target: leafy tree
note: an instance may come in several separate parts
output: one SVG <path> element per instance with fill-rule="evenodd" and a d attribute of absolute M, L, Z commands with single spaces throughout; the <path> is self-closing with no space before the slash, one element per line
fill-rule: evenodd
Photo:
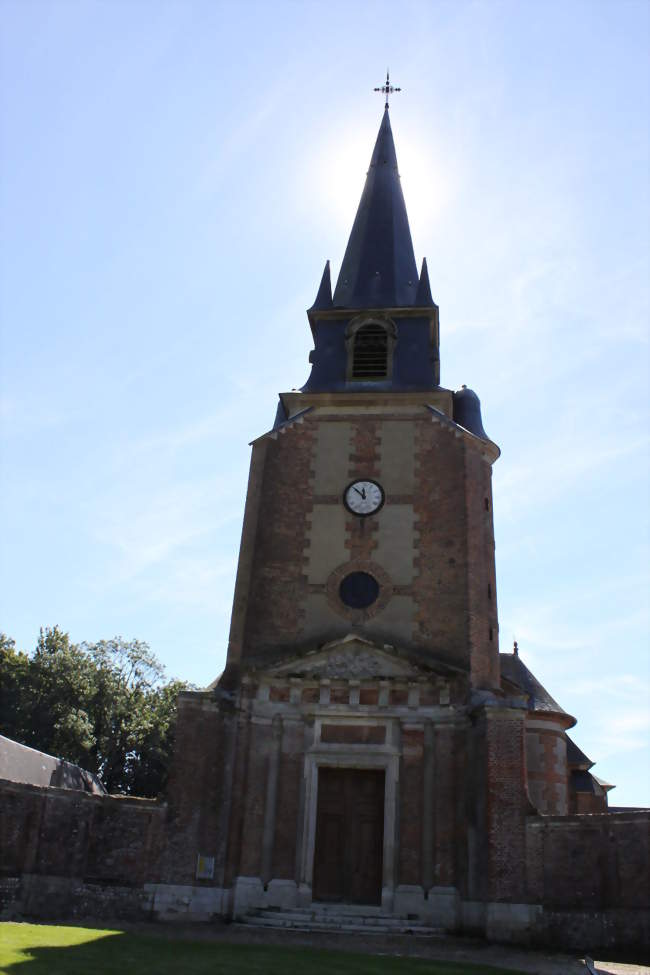
<path fill-rule="evenodd" d="M 142 718 L 134 744 L 134 749 L 127 754 L 125 766 L 126 778 L 129 793 L 139 795 L 149 795 L 154 794 L 160 781 L 166 781 L 170 758 L 173 748 L 177 697 L 181 691 L 187 689 L 187 685 L 179 681 L 173 681 L 153 692 L 148 694 L 142 710 Z"/>
<path fill-rule="evenodd" d="M 0 732 L 31 746 L 67 759 L 99 775 L 108 791 L 148 796 L 158 795 L 164 787 L 173 749 L 174 722 L 178 692 L 190 686 L 178 681 L 164 682 L 164 669 L 146 643 L 137 640 L 125 641 L 118 637 L 93 644 L 72 645 L 68 635 L 56 627 L 41 630 L 35 652 L 31 657 L 16 651 L 13 640 L 0 635 Z"/>
<path fill-rule="evenodd" d="M 44 751 L 48 751 L 88 768 L 88 756 L 95 742 L 91 709 L 95 677 L 92 662 L 81 648 L 71 644 L 68 635 L 55 626 L 51 629 L 41 629 L 36 649 L 30 665 L 30 685 L 25 703 L 30 717 L 30 741 L 25 742 Z"/>
<path fill-rule="evenodd" d="M 0 733 L 20 741 L 25 741 L 30 722 L 23 709 L 24 690 L 28 683 L 30 661 L 27 654 L 16 651 L 14 640 L 0 632 Z"/>

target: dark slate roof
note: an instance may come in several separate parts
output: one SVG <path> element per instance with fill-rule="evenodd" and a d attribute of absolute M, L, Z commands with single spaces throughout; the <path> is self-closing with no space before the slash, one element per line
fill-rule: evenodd
<path fill-rule="evenodd" d="M 317 295 L 310 311 L 324 310 L 332 307 L 332 296 L 330 270 L 330 263 L 327 259 Z"/>
<path fill-rule="evenodd" d="M 275 430 L 279 429 L 288 419 L 288 415 L 281 397 L 279 397 L 274 423 L 272 429 Z"/>
<path fill-rule="evenodd" d="M 517 654 L 501 653 L 499 655 L 502 677 L 514 684 L 528 696 L 528 708 L 533 711 L 563 714 L 567 713 L 561 707 L 551 696 L 525 665 Z"/>
<path fill-rule="evenodd" d="M 461 389 L 453 393 L 453 417 L 455 422 L 483 440 L 489 440 L 482 423 L 480 400 L 476 393 L 464 384 Z"/>
<path fill-rule="evenodd" d="M 567 734 L 566 738 L 567 750 L 567 763 L 571 768 L 589 770 L 594 764 L 575 743 Z"/>
<path fill-rule="evenodd" d="M 414 305 L 419 281 L 405 204 L 399 177 L 395 148 L 388 111 L 386 106 L 370 163 L 365 185 L 346 250 L 333 298 L 334 308 L 373 308 L 406 307 Z"/>
<path fill-rule="evenodd" d="M 605 793 L 612 789 L 616 787 L 615 785 L 611 784 L 600 778 L 592 773 L 590 773 L 595 781 L 601 788 Z"/>
<path fill-rule="evenodd" d="M 419 281 L 414 304 L 418 307 L 437 307 L 433 300 L 431 291 L 426 258 L 423 258 Z"/>
<path fill-rule="evenodd" d="M 601 796 L 616 787 L 599 778 L 589 771 L 581 769 L 577 770 L 571 770 L 571 785 L 573 790 L 578 793 L 585 793 L 599 795 Z"/>
<path fill-rule="evenodd" d="M 39 751 L 16 741 L 0 735 L 0 778 L 15 782 L 41 786 L 50 786 L 104 795 L 106 791 L 100 780 L 92 773 L 72 763 Z"/>

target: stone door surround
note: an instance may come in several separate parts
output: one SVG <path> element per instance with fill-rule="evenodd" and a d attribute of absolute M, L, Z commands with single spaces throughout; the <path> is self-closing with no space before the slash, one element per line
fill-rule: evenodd
<path fill-rule="evenodd" d="M 302 905 L 311 905 L 312 895 L 318 797 L 318 770 L 323 767 L 384 770 L 385 776 L 383 860 L 382 875 L 382 910 L 392 911 L 395 883 L 395 864 L 399 767 L 399 720 L 331 716 L 323 714 L 315 718 L 313 744 L 305 755 L 304 778 L 305 793 L 303 834 L 305 838 L 300 865 L 299 897 Z M 323 741 L 323 726 L 356 729 L 371 727 L 385 729 L 384 744 L 347 744 Z"/>

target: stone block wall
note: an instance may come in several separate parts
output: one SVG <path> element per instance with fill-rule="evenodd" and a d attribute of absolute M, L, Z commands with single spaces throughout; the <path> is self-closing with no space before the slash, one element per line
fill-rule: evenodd
<path fill-rule="evenodd" d="M 588 950 L 594 947 L 615 945 L 632 949 L 640 947 L 650 948 L 650 810 L 628 812 L 530 818 L 526 826 L 526 854 L 527 900 L 544 908 L 534 928 L 534 940 Z"/>
<path fill-rule="evenodd" d="M 166 810 L 163 804 L 150 800 L 100 796 L 64 789 L 34 786 L 0 780 L 0 897 L 7 912 L 51 918 L 92 914 L 96 916 L 140 916 L 147 911 L 144 884 L 156 876 L 164 837 Z"/>

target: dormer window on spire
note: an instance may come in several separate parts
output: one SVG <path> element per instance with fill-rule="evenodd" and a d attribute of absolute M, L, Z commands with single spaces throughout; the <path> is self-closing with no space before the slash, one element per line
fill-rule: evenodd
<path fill-rule="evenodd" d="M 363 382 L 385 380 L 391 378 L 393 353 L 396 331 L 393 322 L 376 319 L 366 319 L 358 318 L 350 324 L 347 330 L 346 342 L 348 349 L 347 380 Z"/>

